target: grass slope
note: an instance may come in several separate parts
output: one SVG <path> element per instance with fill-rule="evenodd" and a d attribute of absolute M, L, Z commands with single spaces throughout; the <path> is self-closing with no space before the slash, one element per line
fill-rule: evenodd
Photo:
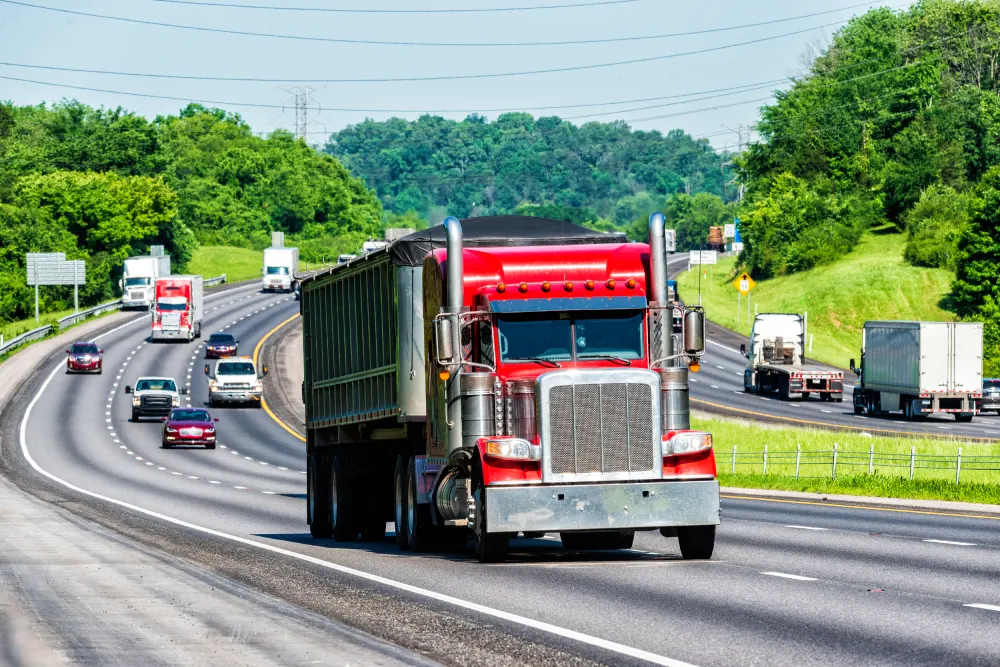
<path fill-rule="evenodd" d="M 191 274 L 201 275 L 206 278 L 217 277 L 225 272 L 228 282 L 235 282 L 260 278 L 263 261 L 263 255 L 261 251 L 243 248 L 224 246 L 200 246 L 194 253 L 186 271 Z M 322 265 L 307 262 L 300 260 L 299 266 L 300 272 L 318 268 Z"/>
<path fill-rule="evenodd" d="M 751 307 L 759 312 L 808 312 L 809 333 L 814 336 L 812 352 L 808 358 L 846 368 L 850 358 L 859 356 L 863 324 L 867 320 L 953 320 L 955 316 L 938 306 L 948 291 L 954 275 L 944 270 L 919 268 L 908 265 L 902 259 L 905 237 L 899 234 L 868 234 L 854 251 L 835 263 L 792 275 L 759 282 L 751 294 Z M 731 284 L 736 268 L 734 258 L 725 258 L 711 270 L 711 280 L 703 273 L 701 287 L 702 301 L 709 319 L 728 328 L 748 335 L 752 321 L 747 323 L 745 297 L 742 303 L 742 313 L 737 321 L 737 292 Z M 687 303 L 697 303 L 698 271 L 687 271 L 679 276 L 679 291 Z"/>
<path fill-rule="evenodd" d="M 950 500 L 1000 504 L 1000 466 L 974 457 L 996 457 L 1000 462 L 1000 443 L 965 442 L 924 438 L 869 436 L 860 432 L 838 432 L 801 428 L 776 427 L 748 422 L 694 415 L 691 428 L 712 432 L 721 482 L 728 486 L 805 491 L 886 497 Z M 960 447 L 963 458 L 961 484 L 955 485 L 955 465 Z M 918 455 L 913 482 L 909 478 L 909 458 L 912 447 Z M 838 453 L 837 478 L 832 477 L 832 450 L 836 443 Z M 869 452 L 873 446 L 875 453 L 874 475 L 868 475 Z M 800 475 L 795 479 L 796 446 L 801 446 Z M 768 467 L 765 475 L 763 468 L 763 451 L 766 444 L 768 448 Z M 732 454 L 734 445 L 737 452 L 735 474 L 732 465 Z M 993 471 L 976 468 L 999 468 Z"/>

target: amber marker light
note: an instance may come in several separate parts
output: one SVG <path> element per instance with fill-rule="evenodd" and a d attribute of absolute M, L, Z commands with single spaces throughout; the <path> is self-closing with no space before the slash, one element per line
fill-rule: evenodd
<path fill-rule="evenodd" d="M 606 283 L 606 287 L 609 289 L 613 290 L 614 289 L 616 285 L 616 281 L 613 279 L 609 279 Z"/>
<path fill-rule="evenodd" d="M 595 288 L 595 282 L 592 280 L 588 280 L 585 284 L 586 289 L 592 292 Z"/>
<path fill-rule="evenodd" d="M 700 363 L 696 361 L 696 362 L 691 363 L 689 366 L 689 370 L 694 373 L 698 373 L 700 370 Z"/>
<path fill-rule="evenodd" d="M 506 284 L 502 282 L 498 284 L 496 288 L 498 293 L 504 293 L 506 290 Z"/>
<path fill-rule="evenodd" d="M 551 288 L 551 286 L 550 282 L 546 281 L 541 284 L 541 288 L 543 292 L 549 292 Z"/>
<path fill-rule="evenodd" d="M 518 287 L 519 291 L 522 293 L 526 293 L 528 290 L 528 283 L 524 282 L 521 282 Z"/>
<path fill-rule="evenodd" d="M 635 279 L 631 278 L 626 281 L 626 287 L 630 289 L 634 289 L 635 288 L 637 283 Z"/>
<path fill-rule="evenodd" d="M 572 281 L 566 281 L 564 285 L 564 289 L 568 292 L 572 292 L 574 285 Z"/>
<path fill-rule="evenodd" d="M 439 378 L 443 381 L 447 381 L 451 378 L 451 373 L 448 371 L 441 371 L 439 374 Z"/>

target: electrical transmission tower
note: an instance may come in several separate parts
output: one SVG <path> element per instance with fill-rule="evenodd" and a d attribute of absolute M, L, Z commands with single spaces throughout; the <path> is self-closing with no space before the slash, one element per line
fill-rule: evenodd
<path fill-rule="evenodd" d="M 295 133 L 297 137 L 308 142 L 309 129 L 308 131 L 310 110 L 315 110 L 321 114 L 322 110 L 313 98 L 315 88 L 307 86 L 299 86 L 301 87 L 287 88 L 285 89 L 293 98 L 288 102 L 294 106 L 295 116 Z"/>

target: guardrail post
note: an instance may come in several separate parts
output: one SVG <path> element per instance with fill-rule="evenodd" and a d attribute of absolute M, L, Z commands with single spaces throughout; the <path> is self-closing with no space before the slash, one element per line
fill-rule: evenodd
<path fill-rule="evenodd" d="M 909 472 L 910 478 L 911 482 L 914 478 L 915 461 L 916 455 L 915 450 L 915 446 L 911 446 L 911 451 Z"/>
<path fill-rule="evenodd" d="M 874 444 L 871 444 L 869 453 L 868 474 L 873 476 L 874 466 L 873 468 L 874 458 Z"/>
<path fill-rule="evenodd" d="M 834 443 L 833 447 L 832 458 L 832 478 L 836 478 L 836 472 L 838 456 L 838 444 Z"/>
<path fill-rule="evenodd" d="M 734 444 L 732 450 L 732 457 L 731 472 L 735 475 L 736 469 L 737 445 Z"/>
<path fill-rule="evenodd" d="M 962 453 L 962 447 L 959 447 L 957 452 L 956 469 L 956 475 L 955 482 L 957 486 L 960 482 L 961 465 Z"/>
<path fill-rule="evenodd" d="M 763 450 L 763 475 L 767 475 L 768 453 L 768 447 L 765 443 Z"/>
<path fill-rule="evenodd" d="M 795 478 L 798 479 L 800 471 L 801 449 L 801 444 L 797 444 L 796 455 L 795 474 Z"/>

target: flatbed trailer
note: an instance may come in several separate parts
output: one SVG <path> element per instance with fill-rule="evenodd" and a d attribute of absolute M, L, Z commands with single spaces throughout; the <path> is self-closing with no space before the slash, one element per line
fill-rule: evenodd
<path fill-rule="evenodd" d="M 793 396 L 805 399 L 815 393 L 821 400 L 841 402 L 843 398 L 843 372 L 804 362 L 806 334 L 805 318 L 797 314 L 775 313 L 763 313 L 756 316 L 750 336 L 750 347 L 741 346 L 741 353 L 749 359 L 744 374 L 744 392 L 761 395 L 776 392 L 782 400 L 790 400 Z"/>

